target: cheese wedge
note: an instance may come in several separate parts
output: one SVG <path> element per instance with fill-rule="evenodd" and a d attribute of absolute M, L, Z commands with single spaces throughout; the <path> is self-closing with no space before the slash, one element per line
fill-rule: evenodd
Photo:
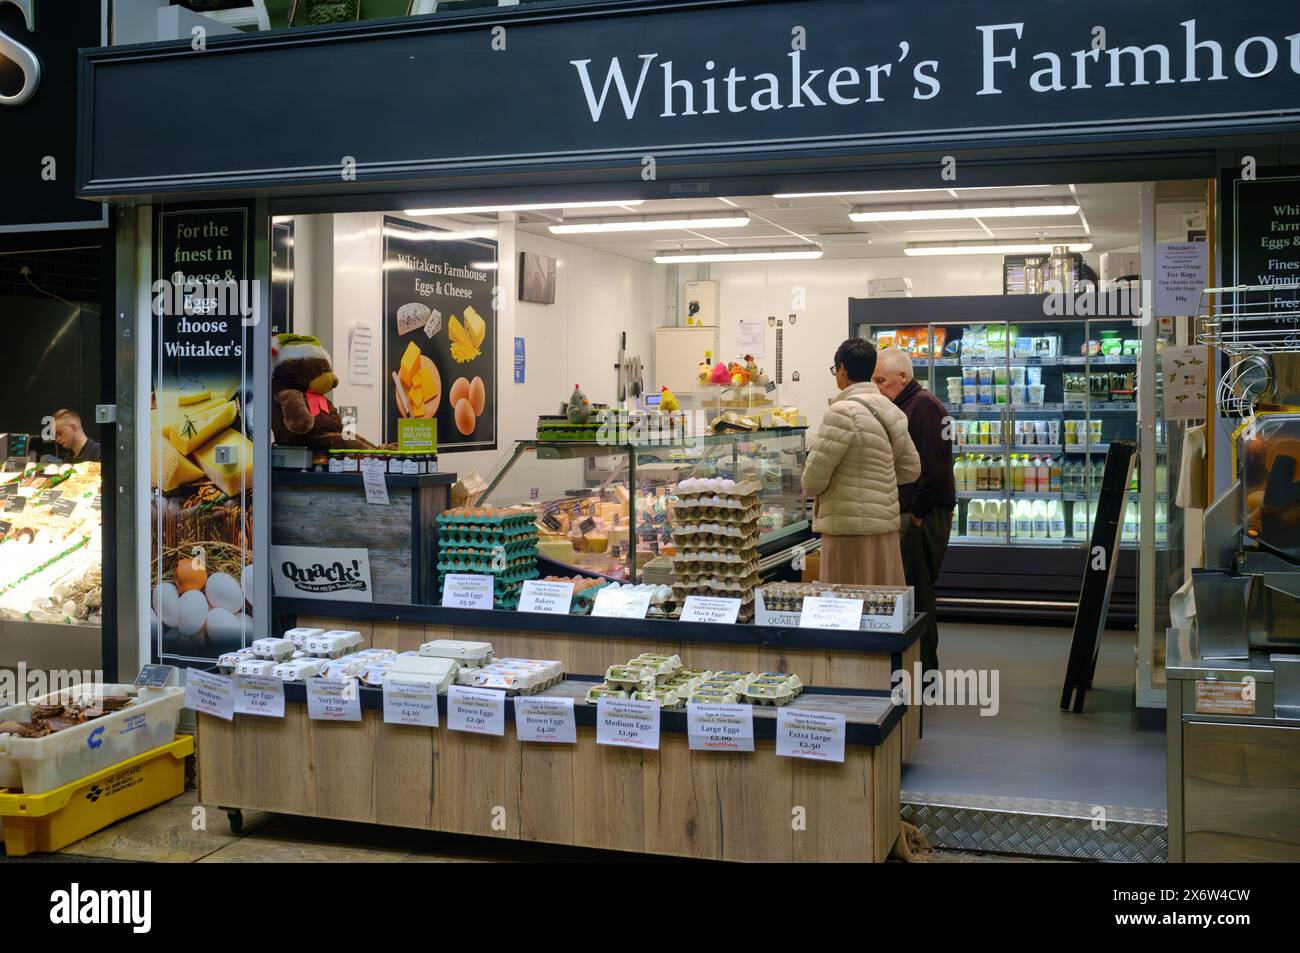
<path fill-rule="evenodd" d="M 418 346 L 413 342 L 409 342 L 400 360 L 399 379 L 404 387 L 409 390 L 413 385 L 416 373 L 421 369 L 421 352 Z"/>
<path fill-rule="evenodd" d="M 437 386 L 432 368 L 422 362 L 416 380 L 420 387 L 426 399 L 430 399 L 437 394 Z"/>
<path fill-rule="evenodd" d="M 412 404 L 423 403 L 426 395 L 421 385 L 417 383 L 408 390 L 408 396 Z"/>
<path fill-rule="evenodd" d="M 161 443 L 160 452 L 153 455 L 152 478 L 153 485 L 158 487 L 164 492 L 168 492 L 201 478 L 203 474 L 199 467 L 183 456 L 169 443 Z"/>
<path fill-rule="evenodd" d="M 210 410 L 199 413 L 184 415 L 178 423 L 170 423 L 170 433 L 168 438 L 177 451 L 183 455 L 188 455 L 205 444 L 234 421 L 237 411 L 236 402 L 228 401 Z"/>
<path fill-rule="evenodd" d="M 202 390 L 204 391 L 182 392 L 177 395 L 177 401 L 178 405 L 185 406 L 209 402 L 213 396 L 211 390 Z"/>
<path fill-rule="evenodd" d="M 227 429 L 195 453 L 194 459 L 205 475 L 226 495 L 235 496 L 252 487 L 253 475 L 253 445 L 244 435 L 233 429 Z M 222 465 L 217 462 L 218 447 L 234 447 L 234 463 Z"/>

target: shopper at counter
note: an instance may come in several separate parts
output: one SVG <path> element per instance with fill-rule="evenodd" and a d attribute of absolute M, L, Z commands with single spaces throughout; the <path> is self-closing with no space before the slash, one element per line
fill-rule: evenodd
<path fill-rule="evenodd" d="M 84 431 L 81 416 L 76 411 L 69 409 L 60 409 L 54 413 L 55 439 L 60 448 L 64 451 L 69 462 L 100 461 L 102 457 L 102 447 L 100 443 L 90 438 Z"/>
<path fill-rule="evenodd" d="M 906 416 L 871 381 L 878 360 L 875 348 L 863 338 L 852 338 L 839 345 L 831 370 L 841 391 L 831 402 L 810 448 L 802 477 L 803 494 L 815 497 L 813 529 L 821 535 L 820 577 L 822 582 L 865 585 L 905 585 L 899 534 L 899 484 L 913 483 L 921 474 L 921 464 L 909 433 Z"/>
<path fill-rule="evenodd" d="M 951 435 L 947 410 L 935 396 L 915 381 L 911 358 L 901 349 L 889 348 L 879 353 L 873 380 L 882 394 L 891 399 L 907 416 L 909 433 L 920 457 L 921 473 L 917 481 L 899 486 L 903 564 L 907 582 L 915 591 L 916 611 L 926 613 L 926 629 L 921 638 L 921 653 L 924 671 L 936 670 L 938 634 L 936 614 L 935 587 L 949 541 L 956 500 Z"/>

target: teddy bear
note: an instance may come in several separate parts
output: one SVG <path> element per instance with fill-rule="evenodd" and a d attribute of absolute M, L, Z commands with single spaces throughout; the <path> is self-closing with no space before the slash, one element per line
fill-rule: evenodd
<path fill-rule="evenodd" d="M 347 449 L 369 449 L 375 445 L 354 434 L 345 436 L 342 417 L 326 395 L 340 383 L 333 371 L 330 356 L 316 337 L 294 334 L 281 334 L 274 337 L 272 343 L 272 433 L 278 445 L 301 446 L 316 450 Z"/>

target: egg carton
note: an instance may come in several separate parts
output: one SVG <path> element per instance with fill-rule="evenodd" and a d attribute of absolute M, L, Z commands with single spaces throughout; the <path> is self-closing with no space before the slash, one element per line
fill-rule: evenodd
<path fill-rule="evenodd" d="M 743 607 L 752 601 L 752 590 L 757 582 L 756 576 L 749 576 L 737 579 L 713 576 L 701 576 L 688 580 L 680 580 L 674 583 L 673 588 L 679 602 L 684 602 L 686 595 L 699 595 L 716 596 L 741 599 Z"/>
<path fill-rule="evenodd" d="M 759 506 L 760 502 L 758 497 L 754 495 L 742 496 L 724 496 L 716 494 L 689 494 L 678 496 L 674 504 L 676 509 L 695 509 L 706 507 L 732 511 L 744 511 Z"/>
<path fill-rule="evenodd" d="M 311 627 L 296 627 L 287 630 L 282 637 L 293 643 L 296 648 L 302 649 L 307 639 L 313 636 L 323 634 L 325 630 L 321 628 Z"/>
<path fill-rule="evenodd" d="M 480 667 L 491 661 L 493 654 L 493 645 L 487 642 L 441 639 L 437 639 L 421 644 L 418 651 L 419 656 L 451 659 L 464 666 Z"/>
<path fill-rule="evenodd" d="M 528 556 L 505 560 L 503 565 L 499 564 L 495 556 L 461 556 L 440 553 L 435 568 L 441 573 L 469 573 L 498 576 L 510 576 L 526 571 L 530 567 L 535 567 L 536 561 L 535 556 Z"/>
<path fill-rule="evenodd" d="M 256 658 L 248 658 L 240 661 L 233 671 L 235 675 L 266 677 L 272 677 L 279 662 L 268 659 Z"/>
<path fill-rule="evenodd" d="M 674 523 L 699 522 L 717 522 L 733 527 L 744 529 L 751 525 L 757 528 L 762 508 L 756 505 L 743 510 L 703 505 L 695 507 L 674 507 L 673 516 Z"/>
<path fill-rule="evenodd" d="M 596 705 L 600 698 L 607 698 L 626 699 L 630 697 L 630 693 L 624 690 L 611 688 L 603 683 L 594 686 L 589 689 L 585 697 L 586 703 L 590 705 Z"/>
<path fill-rule="evenodd" d="M 252 644 L 253 655 L 258 659 L 279 662 L 287 660 L 292 657 L 294 653 L 299 647 L 291 640 L 284 638 L 272 638 L 257 638 Z"/>
<path fill-rule="evenodd" d="M 756 561 L 752 550 L 699 549 L 692 548 L 680 551 L 673 557 L 674 571 L 682 568 L 686 571 L 692 571 L 692 567 L 705 566 L 716 564 L 733 565 L 748 565 Z"/>
<path fill-rule="evenodd" d="M 757 539 L 760 535 L 757 529 L 748 527 L 742 523 L 720 522 L 683 522 L 673 525 L 672 530 L 674 538 L 703 536 L 704 537 L 722 537 L 740 539 L 746 539 L 752 536 Z"/>
<path fill-rule="evenodd" d="M 677 482 L 673 491 L 678 496 L 708 495 L 726 497 L 753 497 L 762 491 L 762 485 L 757 481 L 749 480 L 737 482 L 726 478 L 690 478 Z"/>
<path fill-rule="evenodd" d="M 676 690 L 660 687 L 647 691 L 633 691 L 630 696 L 633 700 L 658 702 L 661 709 L 670 710 L 679 710 L 685 705 L 682 697 Z"/>
<path fill-rule="evenodd" d="M 536 521 L 536 514 L 531 511 L 514 511 L 507 513 L 498 512 L 489 514 L 477 513 L 456 514 L 445 510 L 436 517 L 437 526 L 442 527 L 474 529 L 480 531 L 488 529 L 513 530 L 533 525 Z"/>
<path fill-rule="evenodd" d="M 525 566 L 512 568 L 502 572 L 483 572 L 482 575 L 492 576 L 494 583 L 494 591 L 498 593 L 511 589 L 519 589 L 525 580 L 537 578 L 538 572 L 534 561 Z M 448 573 L 440 570 L 437 581 L 440 594 L 445 586 L 445 580 Z"/>
<path fill-rule="evenodd" d="M 705 584 L 712 579 L 741 582 L 757 578 L 757 564 L 753 562 L 748 563 L 726 564 L 721 563 L 684 565 L 678 568 L 673 585 L 682 586 Z"/>
<path fill-rule="evenodd" d="M 237 650 L 219 655 L 215 666 L 222 672 L 228 674 L 236 669 L 240 663 L 246 660 L 251 660 L 257 658 L 252 648 L 242 648 Z"/>
<path fill-rule="evenodd" d="M 510 695 L 532 695 L 546 690 L 563 680 L 565 675 L 563 663 L 559 661 L 505 658 L 494 661 L 476 671 L 471 682 L 476 687 L 501 690 Z"/>
<path fill-rule="evenodd" d="M 531 544 L 535 546 L 540 534 L 534 529 L 513 533 L 484 533 L 454 529 L 440 529 L 438 535 L 439 545 L 480 548 L 491 548 L 496 546 L 515 547 Z"/>

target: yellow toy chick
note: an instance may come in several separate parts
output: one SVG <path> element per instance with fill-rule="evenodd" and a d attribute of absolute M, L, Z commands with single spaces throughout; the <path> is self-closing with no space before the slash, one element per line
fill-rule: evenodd
<path fill-rule="evenodd" d="M 659 409 L 665 413 L 676 413 L 680 408 L 679 400 L 665 384 L 661 389 Z"/>

